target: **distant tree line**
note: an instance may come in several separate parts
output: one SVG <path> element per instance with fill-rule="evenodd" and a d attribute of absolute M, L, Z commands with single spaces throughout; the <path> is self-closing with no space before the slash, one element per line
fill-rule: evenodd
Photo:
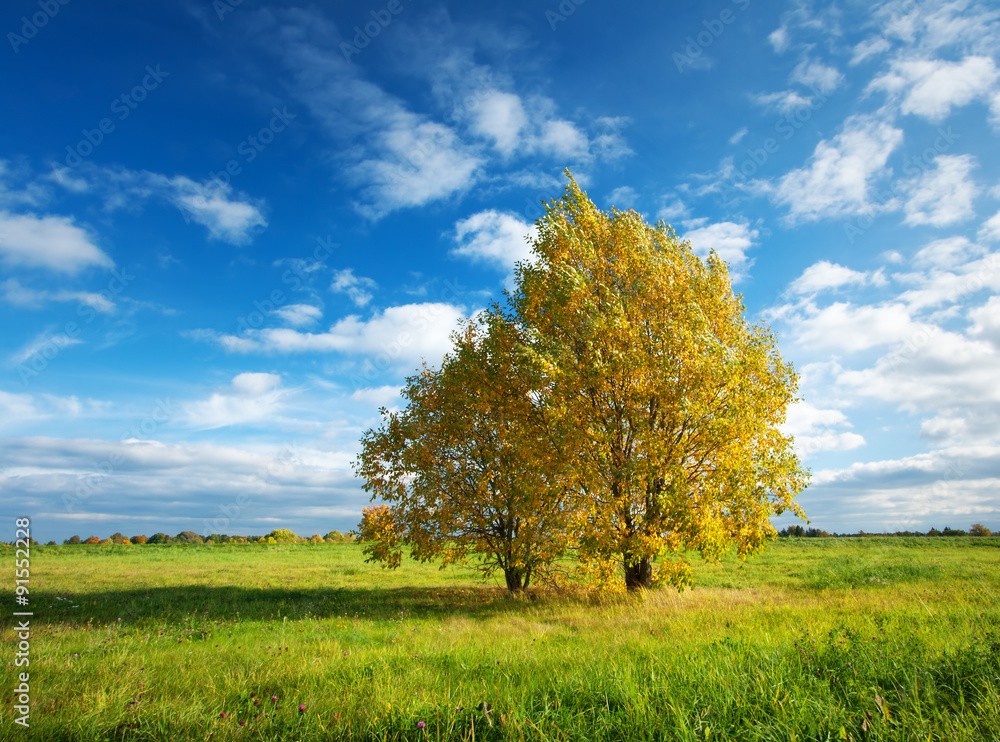
<path fill-rule="evenodd" d="M 840 537 L 862 537 L 893 536 L 916 537 L 965 536 L 989 537 L 994 535 L 984 524 L 977 523 L 970 526 L 968 531 L 946 527 L 942 531 L 932 527 L 927 532 L 913 531 L 904 531 L 873 533 L 866 532 L 862 530 L 856 533 L 830 533 L 824 530 L 813 528 L 804 529 L 801 525 L 788 526 L 777 533 L 780 538 L 797 537 L 813 538 Z M 995 535 L 1000 537 L 1000 530 Z"/>
<path fill-rule="evenodd" d="M 76 534 L 62 542 L 66 545 L 101 545 L 114 544 L 118 545 L 169 544 L 223 544 L 230 543 L 239 544 L 314 543 L 345 543 L 354 541 L 353 533 L 344 534 L 337 530 L 331 531 L 324 536 L 316 534 L 310 537 L 302 537 L 287 529 L 276 529 L 263 536 L 252 536 L 231 535 L 214 533 L 204 537 L 192 531 L 183 531 L 174 536 L 161 532 L 148 536 L 141 534 L 129 537 L 119 532 L 103 539 L 93 535 L 85 539 Z M 49 542 L 51 546 L 56 542 Z"/>

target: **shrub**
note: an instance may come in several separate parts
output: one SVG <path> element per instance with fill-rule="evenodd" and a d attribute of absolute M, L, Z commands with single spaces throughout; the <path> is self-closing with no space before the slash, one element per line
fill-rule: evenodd
<path fill-rule="evenodd" d="M 101 544 L 101 539 L 94 535 L 92 535 L 86 539 L 83 543 L 91 545 Z"/>
<path fill-rule="evenodd" d="M 174 541 L 172 537 L 164 533 L 156 533 L 148 539 L 147 544 L 168 544 Z"/>
<path fill-rule="evenodd" d="M 202 537 L 197 533 L 190 531 L 182 531 L 174 537 L 174 541 L 180 543 L 199 544 L 203 543 Z"/>
<path fill-rule="evenodd" d="M 972 536 L 988 537 L 992 535 L 992 532 L 984 524 L 976 523 L 969 528 L 968 534 Z"/>
<path fill-rule="evenodd" d="M 57 542 L 55 541 L 50 540 L 46 545 L 49 546 L 53 546 L 57 545 Z"/>
<path fill-rule="evenodd" d="M 131 543 L 136 544 L 146 544 L 148 540 L 145 535 L 137 535 L 130 538 Z"/>
<path fill-rule="evenodd" d="M 295 533 L 288 529 L 277 529 L 267 534 L 268 543 L 294 543 L 298 541 L 299 537 Z"/>
<path fill-rule="evenodd" d="M 80 539 L 79 535 L 73 535 L 73 536 L 65 540 L 63 544 L 72 545 L 77 545 L 81 543 L 81 539 Z"/>
<path fill-rule="evenodd" d="M 337 530 L 333 530 L 327 534 L 324 538 L 325 541 L 333 543 L 342 543 L 353 539 L 349 538 L 351 537 L 346 536 Z"/>
<path fill-rule="evenodd" d="M 324 541 L 323 537 L 318 534 L 315 534 L 308 539 L 308 543 L 323 543 Z"/>
<path fill-rule="evenodd" d="M 130 543 L 129 539 L 120 532 L 117 532 L 110 537 L 110 541 L 115 544 L 125 544 Z"/>

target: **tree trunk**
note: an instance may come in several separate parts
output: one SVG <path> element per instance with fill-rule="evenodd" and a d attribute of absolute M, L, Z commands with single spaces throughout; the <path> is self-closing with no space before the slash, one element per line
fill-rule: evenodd
<path fill-rule="evenodd" d="M 627 555 L 625 558 L 625 576 L 626 586 L 629 591 L 651 588 L 652 582 L 652 566 L 651 557 L 645 556 L 631 561 Z"/>
<path fill-rule="evenodd" d="M 509 568 L 504 570 L 507 589 L 511 593 L 515 593 L 523 591 L 528 587 L 530 576 L 530 571 L 514 568 Z"/>

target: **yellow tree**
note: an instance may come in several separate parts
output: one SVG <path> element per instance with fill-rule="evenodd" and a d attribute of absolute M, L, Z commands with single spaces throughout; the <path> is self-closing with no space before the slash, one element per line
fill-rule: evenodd
<path fill-rule="evenodd" d="M 533 261 L 519 265 L 512 310 L 524 332 L 531 362 L 545 371 L 548 423 L 560 431 L 579 497 L 576 511 L 581 559 L 606 567 L 613 559 L 623 567 L 626 587 L 636 589 L 662 579 L 681 587 L 691 579 L 686 561 L 670 557 L 691 549 L 713 559 L 734 546 L 742 559 L 776 535 L 769 517 L 787 510 L 803 515 L 793 498 L 806 485 L 807 475 L 792 449 L 792 440 L 778 430 L 797 391 L 797 377 L 790 364 L 783 362 L 767 327 L 747 323 L 741 298 L 733 293 L 726 265 L 715 253 L 703 261 L 662 222 L 651 227 L 635 211 L 599 211 L 571 178 L 562 199 L 550 202 L 539 221 Z M 658 571 L 654 576 L 654 560 L 664 557 Z"/>
<path fill-rule="evenodd" d="M 539 379 L 522 355 L 524 346 L 518 329 L 495 307 L 464 326 L 453 338 L 454 348 L 437 370 L 426 367 L 408 379 L 402 394 L 407 403 L 404 410 L 390 413 L 383 409 L 383 425 L 365 433 L 355 467 L 372 499 L 381 498 L 383 504 L 366 508 L 358 531 L 369 560 L 399 567 L 403 547 L 408 545 L 414 558 L 425 561 L 440 559 L 443 565 L 463 561 L 474 554 L 485 574 L 500 570 L 511 593 L 526 589 L 536 575 L 566 550 L 569 512 L 558 440 L 547 430 Z"/>

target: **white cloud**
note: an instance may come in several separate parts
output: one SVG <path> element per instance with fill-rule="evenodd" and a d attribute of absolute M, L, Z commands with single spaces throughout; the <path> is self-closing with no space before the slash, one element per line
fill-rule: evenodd
<path fill-rule="evenodd" d="M 768 35 L 768 40 L 776 52 L 780 54 L 787 50 L 790 42 L 790 38 L 786 26 L 781 26 Z"/>
<path fill-rule="evenodd" d="M 454 237 L 457 247 L 453 248 L 452 253 L 480 261 L 488 262 L 507 270 L 511 270 L 517 262 L 531 260 L 531 242 L 537 237 L 537 228 L 532 224 L 522 221 L 517 215 L 493 210 L 487 210 L 472 215 L 456 223 Z"/>
<path fill-rule="evenodd" d="M 349 268 L 334 272 L 333 281 L 330 288 L 336 293 L 346 293 L 354 304 L 359 307 L 365 307 L 373 297 L 370 290 L 377 289 L 377 283 L 371 278 L 355 276 L 352 269 Z"/>
<path fill-rule="evenodd" d="M 855 66 L 865 61 L 870 58 L 878 56 L 890 50 L 892 46 L 890 42 L 885 38 L 880 36 L 870 38 L 858 43 L 853 49 L 853 55 L 848 65 Z"/>
<path fill-rule="evenodd" d="M 219 334 L 209 330 L 194 331 L 188 335 L 198 340 L 215 342 L 228 351 L 239 353 L 340 353 L 348 355 L 367 355 L 377 368 L 413 369 L 424 359 L 431 364 L 437 363 L 451 347 L 450 336 L 464 317 L 463 307 L 439 302 L 412 304 L 390 307 L 366 320 L 352 315 L 338 321 L 327 332 L 309 333 L 287 328 L 268 328 L 250 331 L 242 336 Z"/>
<path fill-rule="evenodd" d="M 999 211 L 991 217 L 985 222 L 981 226 L 977 236 L 981 240 L 995 242 L 1000 242 L 1000 211 Z"/>
<path fill-rule="evenodd" d="M 519 96 L 512 93 L 495 90 L 491 90 L 482 94 L 473 113 L 471 127 L 476 134 L 492 139 L 495 147 L 505 156 L 513 154 L 521 140 L 523 132 L 528 125 L 528 118 Z"/>
<path fill-rule="evenodd" d="M 690 242 L 695 253 L 704 258 L 714 249 L 722 259 L 729 263 L 734 282 L 740 280 L 752 264 L 746 253 L 754 245 L 759 231 L 750 228 L 748 224 L 726 221 L 699 227 L 685 233 L 682 238 Z"/>
<path fill-rule="evenodd" d="M 110 211 L 122 208 L 133 208 L 152 198 L 157 198 L 177 208 L 189 220 L 207 228 L 210 238 L 238 245 L 248 242 L 259 229 L 268 226 L 260 206 L 242 194 L 236 194 L 230 185 L 217 181 L 197 182 L 183 175 L 169 176 L 147 171 L 136 171 L 123 168 L 103 168 L 88 164 L 77 168 L 75 177 L 67 175 L 57 167 L 49 174 L 49 179 L 74 192 L 93 192 L 103 198 L 106 209 Z"/>
<path fill-rule="evenodd" d="M 686 218 L 690 215 L 690 211 L 687 205 L 678 197 L 668 195 L 663 197 L 662 206 L 657 210 L 656 219 L 670 223 L 676 220 Z"/>
<path fill-rule="evenodd" d="M 200 430 L 207 430 L 240 425 L 276 425 L 284 406 L 284 399 L 290 394 L 289 390 L 281 388 L 281 376 L 268 373 L 241 373 L 232 379 L 231 388 L 225 391 L 213 393 L 207 400 L 186 403 L 182 407 L 187 425 Z"/>
<path fill-rule="evenodd" d="M 277 527 L 288 527 L 300 533 L 324 532 L 334 527 L 344 530 L 357 522 L 368 499 L 350 470 L 354 450 L 322 449 L 316 441 L 302 446 L 291 440 L 284 445 L 253 450 L 203 443 L 166 443 L 153 440 L 114 441 L 76 438 L 20 437 L 0 440 L 0 487 L 11 500 L 29 505 L 37 522 L 64 529 L 61 534 L 107 532 L 108 524 L 130 533 L 156 530 L 263 534 Z M 114 462 L 111 471 L 95 472 L 95 462 Z"/>
<path fill-rule="evenodd" d="M 858 305 L 842 302 L 837 302 L 822 308 L 807 303 L 799 312 L 785 318 L 797 343 L 806 348 L 846 352 L 856 352 L 879 346 L 900 342 L 921 327 L 913 321 L 908 307 L 900 303 L 888 303 L 876 305 Z"/>
<path fill-rule="evenodd" d="M 834 428 L 852 427 L 844 413 L 840 410 L 818 408 L 810 403 L 799 401 L 789 406 L 785 422 L 780 429 L 784 434 L 794 436 L 796 452 L 805 459 L 821 452 L 852 450 L 866 444 L 864 437 L 851 431 L 839 431 Z"/>
<path fill-rule="evenodd" d="M 749 131 L 747 127 L 742 127 L 731 136 L 728 140 L 728 144 L 733 145 L 737 144 L 746 136 Z"/>
<path fill-rule="evenodd" d="M 974 522 L 981 522 L 1000 513 L 1000 479 L 995 475 L 1000 469 L 1000 446 L 955 446 L 901 458 L 856 463 L 844 469 L 827 469 L 814 472 L 810 486 L 798 499 L 814 522 L 840 521 L 847 530 L 872 530 L 873 523 L 888 530 L 925 530 L 930 527 L 965 527 Z"/>
<path fill-rule="evenodd" d="M 752 97 L 753 102 L 770 110 L 774 110 L 780 113 L 788 113 L 800 108 L 809 106 L 811 103 L 811 98 L 802 96 L 798 92 L 791 90 L 787 90 L 778 92 L 765 94 L 757 94 Z"/>
<path fill-rule="evenodd" d="M 790 81 L 798 83 L 825 95 L 833 92 L 843 79 L 843 75 L 836 69 L 814 60 L 804 59 L 792 72 Z"/>
<path fill-rule="evenodd" d="M 267 222 L 258 205 L 232 197 L 232 188 L 228 185 L 213 183 L 200 184 L 184 176 L 176 176 L 172 178 L 150 174 L 150 180 L 163 186 L 168 199 L 193 221 L 207 228 L 211 238 L 237 245 L 249 242 L 257 228 L 266 228 Z"/>
<path fill-rule="evenodd" d="M 44 358 L 57 353 L 70 346 L 82 343 L 79 338 L 71 337 L 63 333 L 53 333 L 50 329 L 39 334 L 11 356 L 11 363 L 15 365 L 20 364 L 38 355 Z"/>
<path fill-rule="evenodd" d="M 853 116 L 846 121 L 841 132 L 831 140 L 822 140 L 817 146 L 805 167 L 789 172 L 778 181 L 773 193 L 776 201 L 789 207 L 788 222 L 793 223 L 836 217 L 870 210 L 869 191 L 872 181 L 881 174 L 889 156 L 902 142 L 903 132 L 880 120 L 862 116 Z"/>
<path fill-rule="evenodd" d="M 98 293 L 66 290 L 53 291 L 32 289 L 23 285 L 16 279 L 12 278 L 0 283 L 0 293 L 5 301 L 18 306 L 29 308 L 38 308 L 49 302 L 66 302 L 75 301 L 80 304 L 92 307 L 96 311 L 112 315 L 116 310 L 115 304 L 104 295 Z"/>
<path fill-rule="evenodd" d="M 7 266 L 41 268 L 62 273 L 75 274 L 90 266 L 109 268 L 115 265 L 110 257 L 94 244 L 87 232 L 74 224 L 72 218 L 57 216 L 38 216 L 30 213 L 18 215 L 0 211 L 0 257 Z"/>
<path fill-rule="evenodd" d="M 608 196 L 608 201 L 610 205 L 621 210 L 634 209 L 638 202 L 639 198 L 638 192 L 633 188 L 629 186 L 621 186 L 613 190 Z"/>
<path fill-rule="evenodd" d="M 316 322 L 322 318 L 322 310 L 316 306 L 305 304 L 293 304 L 276 309 L 273 313 L 286 323 L 294 327 L 300 327 L 307 326 Z"/>
<path fill-rule="evenodd" d="M 975 158 L 967 155 L 940 155 L 934 159 L 934 169 L 925 171 L 906 186 L 909 195 L 904 206 L 905 216 L 904 222 L 911 226 L 927 224 L 938 227 L 947 226 L 968 219 L 974 215 L 972 203 L 978 192 L 976 185 L 968 177 L 977 164 Z"/>
<path fill-rule="evenodd" d="M 813 294 L 829 289 L 834 289 L 849 285 L 864 285 L 871 282 L 877 285 L 882 284 L 885 280 L 881 271 L 874 273 L 869 273 L 853 270 L 835 263 L 823 260 L 810 266 L 796 279 L 789 286 L 789 292 L 797 295 Z"/>
<path fill-rule="evenodd" d="M 939 123 L 955 108 L 964 106 L 988 93 L 1000 75 L 992 58 L 984 56 L 967 56 L 960 62 L 951 62 L 939 59 L 898 59 L 893 61 L 889 72 L 877 78 L 870 84 L 869 89 L 886 91 L 893 99 L 901 97 L 900 110 L 905 114 L 914 114 Z"/>
<path fill-rule="evenodd" d="M 380 387 L 360 388 L 354 391 L 350 396 L 351 400 L 366 402 L 380 407 L 384 407 L 394 402 L 400 401 L 400 387 L 392 385 L 385 385 Z"/>

